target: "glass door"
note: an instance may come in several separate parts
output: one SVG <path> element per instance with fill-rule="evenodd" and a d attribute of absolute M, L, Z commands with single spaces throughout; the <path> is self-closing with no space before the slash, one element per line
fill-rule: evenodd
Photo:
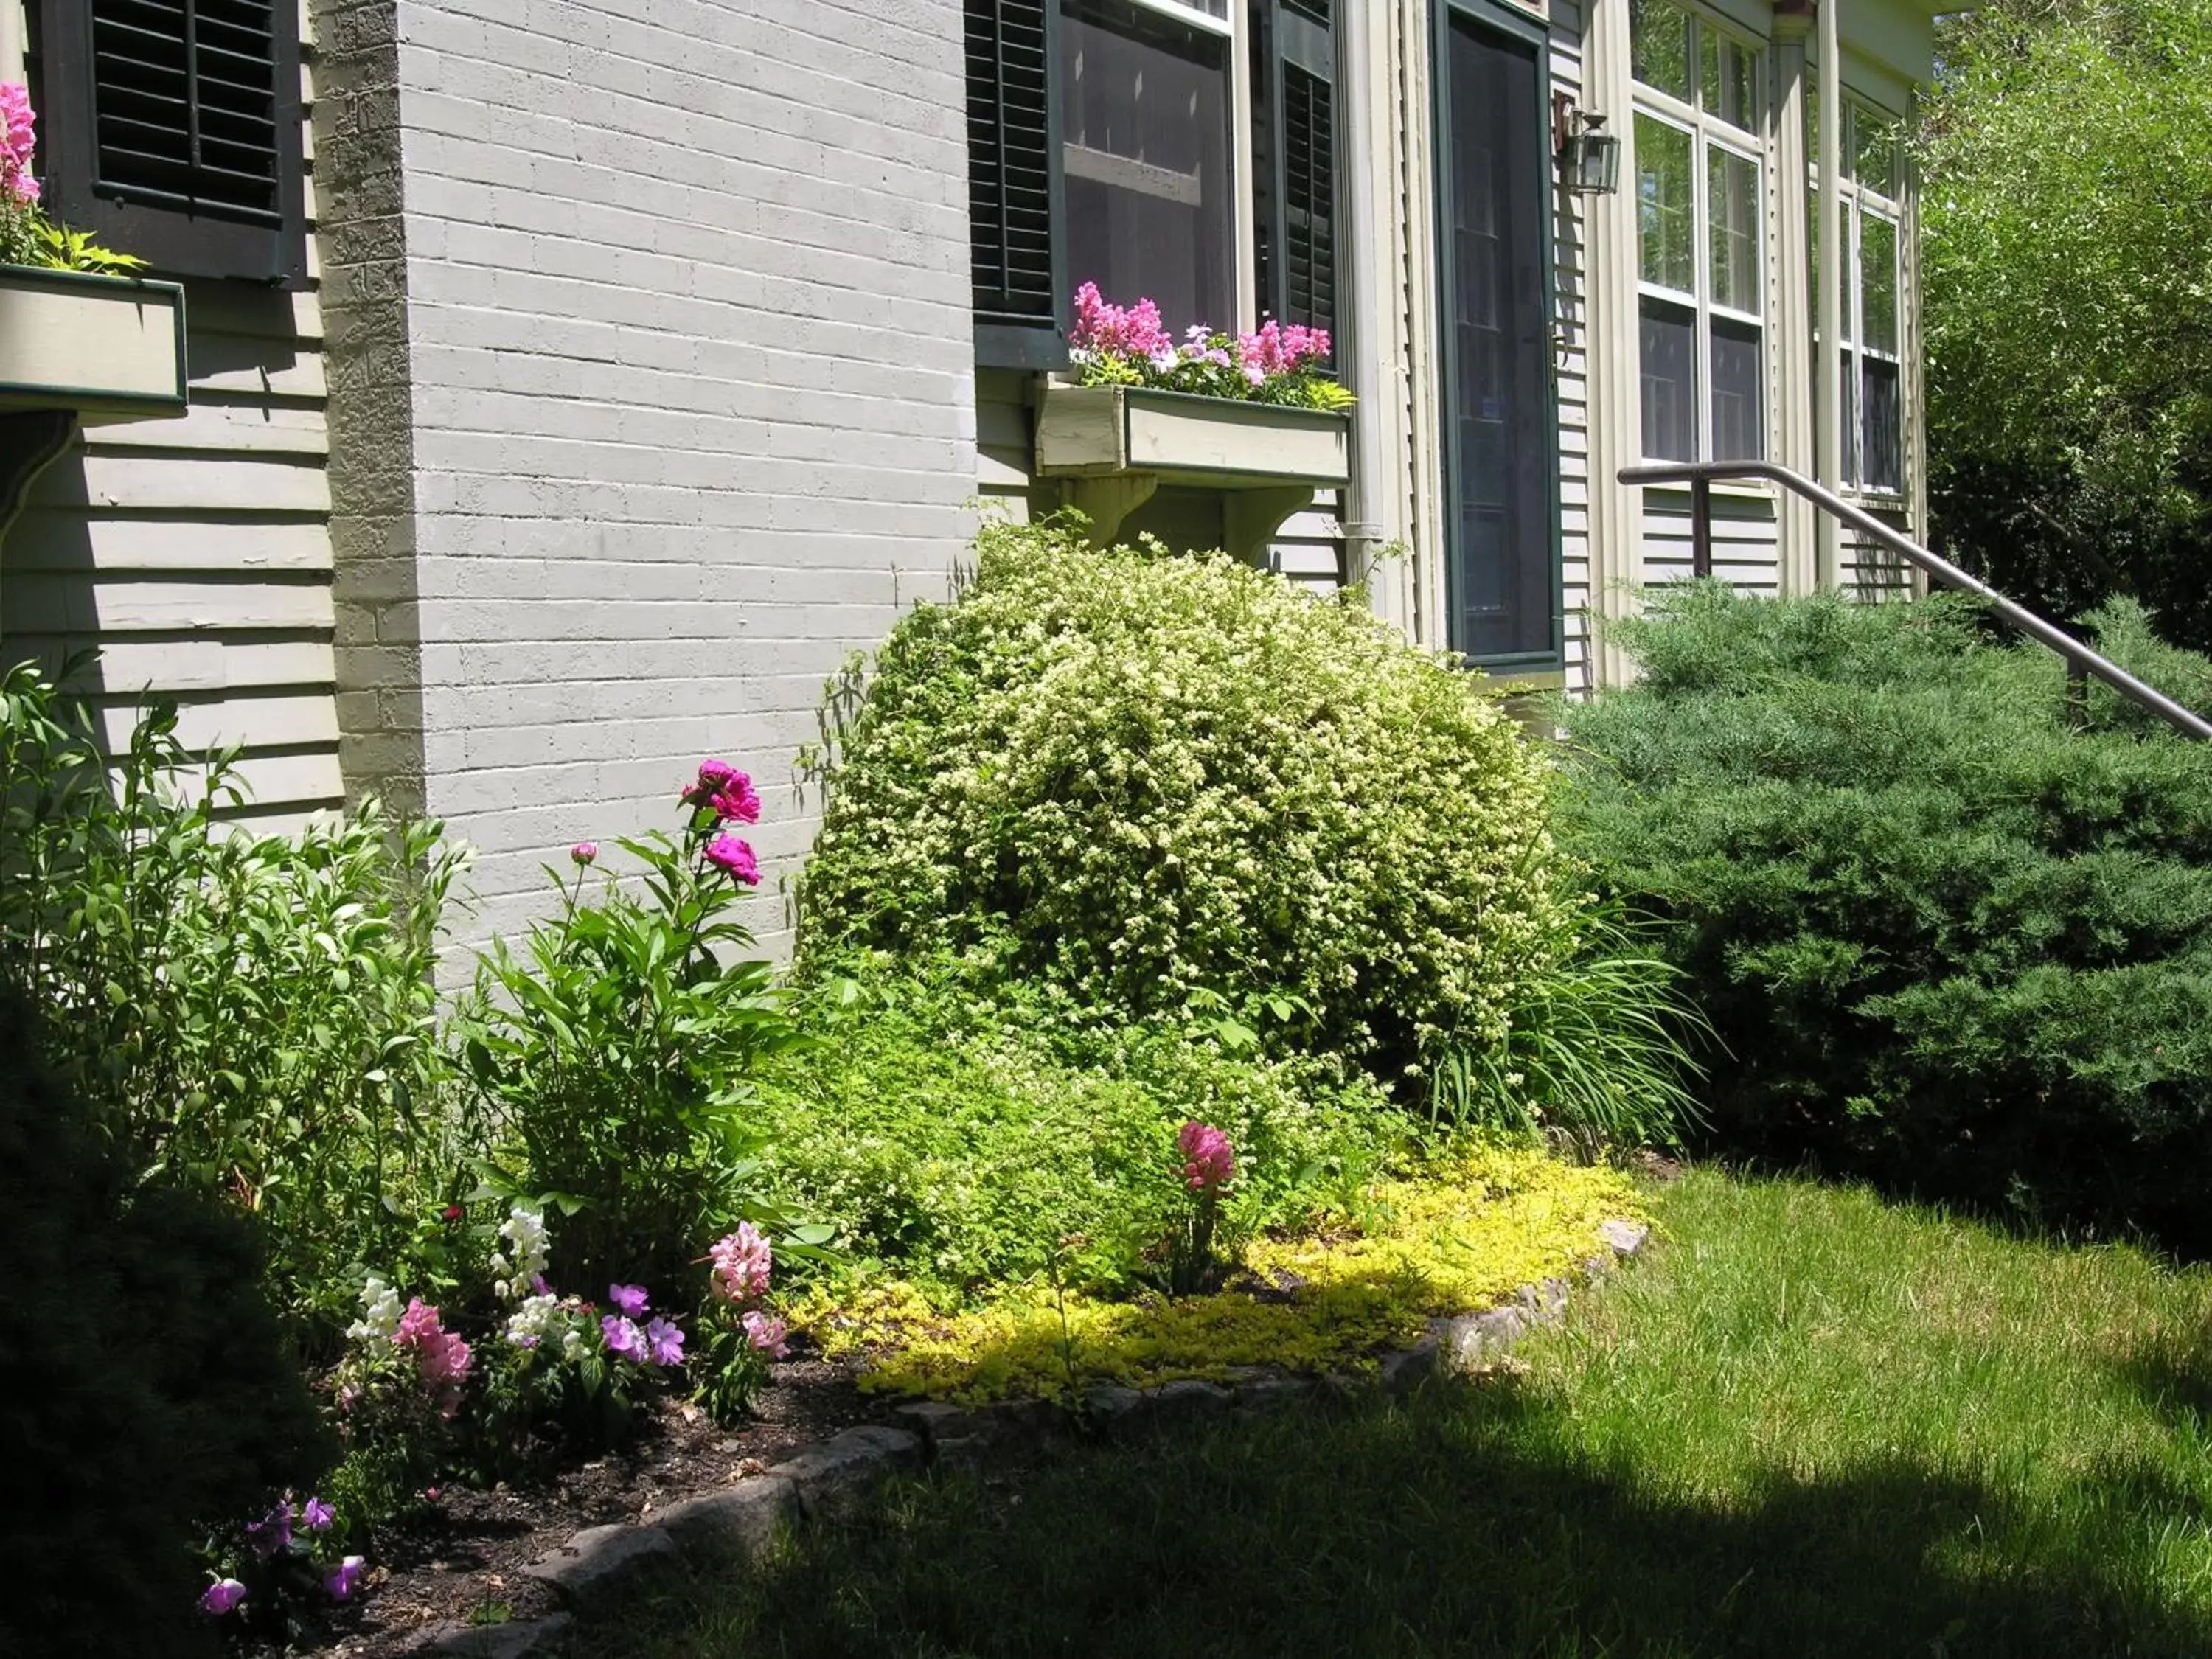
<path fill-rule="evenodd" d="M 1556 421 L 1550 354 L 1549 161 L 1541 30 L 1515 17 L 1440 8 L 1441 237 L 1449 645 L 1485 665 L 1534 667 L 1558 665 L 1561 653 Z"/>

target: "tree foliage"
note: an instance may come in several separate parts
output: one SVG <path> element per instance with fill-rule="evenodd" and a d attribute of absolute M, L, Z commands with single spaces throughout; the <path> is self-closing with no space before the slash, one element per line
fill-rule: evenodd
<path fill-rule="evenodd" d="M 2195 0 L 2003 0 L 1946 21 L 1923 140 L 1923 270 L 1926 299 L 1932 489 L 1937 524 L 1952 553 L 2030 602 L 2070 617 L 2116 593 L 2135 596 L 2160 613 L 2166 631 L 2188 645 L 2212 645 L 2212 594 L 2198 572 L 2212 542 L 2212 9 Z"/>

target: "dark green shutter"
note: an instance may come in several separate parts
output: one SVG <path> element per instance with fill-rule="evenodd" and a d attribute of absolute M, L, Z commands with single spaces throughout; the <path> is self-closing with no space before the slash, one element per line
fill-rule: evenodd
<path fill-rule="evenodd" d="M 1334 0 L 1255 0 L 1255 166 L 1259 215 L 1257 236 L 1261 309 L 1284 322 L 1337 331 L 1336 59 Z"/>
<path fill-rule="evenodd" d="M 1055 0 L 966 0 L 965 28 L 971 225 L 971 268 L 979 362 L 1012 367 L 1050 367 L 1065 361 L 1067 297 L 1059 234 L 1061 192 L 1053 97 Z"/>

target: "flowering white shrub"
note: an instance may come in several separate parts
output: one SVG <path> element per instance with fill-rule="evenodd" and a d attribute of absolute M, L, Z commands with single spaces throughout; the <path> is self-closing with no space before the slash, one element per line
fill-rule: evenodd
<path fill-rule="evenodd" d="M 1501 1043 L 1522 989 L 1576 943 L 1566 866 L 1546 829 L 1548 763 L 1482 685 L 1449 658 L 1412 647 L 1360 605 L 1320 602 L 1223 556 L 1170 556 L 1156 547 L 1093 552 L 1073 526 L 996 526 L 982 532 L 975 577 L 954 603 L 913 611 L 896 628 L 824 766 L 830 789 L 824 823 L 802 885 L 803 945 L 818 961 L 855 948 L 966 953 L 994 972 L 1057 985 L 1081 1011 L 1199 1019 L 1223 1000 L 1237 1022 L 1286 1025 L 1299 1046 L 1357 1058 L 1388 1078 L 1443 1044 Z"/>

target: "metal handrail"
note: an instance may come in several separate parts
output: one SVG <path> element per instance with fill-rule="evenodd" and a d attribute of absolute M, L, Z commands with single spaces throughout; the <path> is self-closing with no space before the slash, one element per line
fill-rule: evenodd
<path fill-rule="evenodd" d="M 1778 483 L 1844 524 L 1850 525 L 1923 571 L 1936 583 L 1976 596 L 2001 620 L 2057 653 L 2065 663 L 2069 684 L 2077 701 L 2092 675 L 2191 738 L 2212 740 L 2212 723 L 2130 674 L 2084 643 L 1918 544 L 1861 507 L 1789 468 L 1770 461 L 1742 460 L 1638 465 L 1623 468 L 1617 476 L 1623 485 L 1688 484 L 1692 490 L 1692 572 L 1700 577 L 1711 574 L 1711 483 L 1717 479 L 1759 478 Z"/>

